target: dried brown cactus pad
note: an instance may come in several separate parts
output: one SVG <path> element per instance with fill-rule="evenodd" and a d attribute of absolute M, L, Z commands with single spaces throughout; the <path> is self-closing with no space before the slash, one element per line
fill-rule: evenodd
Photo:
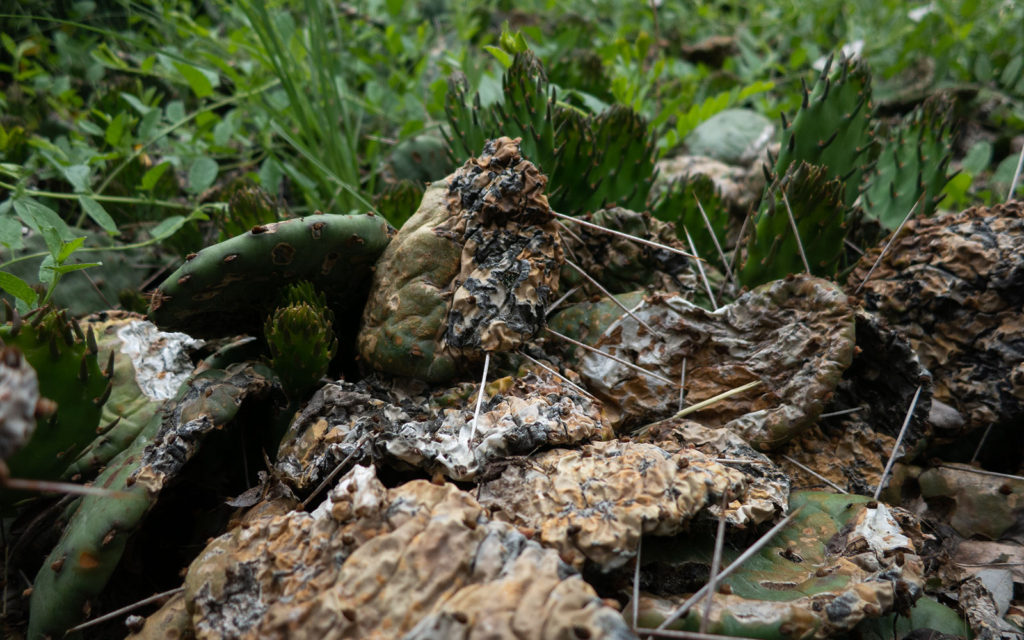
<path fill-rule="evenodd" d="M 328 499 L 312 513 L 300 512 L 257 518 L 213 541 L 191 565 L 185 583 L 185 597 L 196 638 L 333 638 L 455 638 L 484 637 L 517 640 L 525 638 L 634 638 L 619 612 L 607 606 L 581 577 L 560 561 L 555 551 L 543 549 L 508 524 L 486 520 L 483 508 L 467 493 L 453 486 L 416 481 L 388 490 L 380 483 L 371 467 L 356 467 L 341 480 Z"/>
<path fill-rule="evenodd" d="M 1024 203 L 1017 201 L 990 207 L 975 207 L 953 214 L 908 221 L 904 233 L 893 243 L 859 293 L 867 310 L 883 317 L 890 326 L 903 332 L 934 379 L 934 398 L 958 410 L 965 419 L 962 432 L 996 423 L 1019 420 L 1024 414 L 1024 308 Z M 879 247 L 865 254 L 847 280 L 850 292 L 863 283 L 881 251 Z M 938 433 L 942 436 L 955 436 L 959 433 Z"/>

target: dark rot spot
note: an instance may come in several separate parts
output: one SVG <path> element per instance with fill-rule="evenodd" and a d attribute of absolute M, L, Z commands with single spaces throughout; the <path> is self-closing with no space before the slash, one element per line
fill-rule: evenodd
<path fill-rule="evenodd" d="M 239 258 L 239 254 L 235 253 L 236 254 L 229 254 L 223 258 L 223 263 L 228 264 L 235 262 Z"/>
<path fill-rule="evenodd" d="M 357 234 L 353 234 L 350 239 L 350 244 L 354 244 L 361 245 L 365 244 L 365 240 L 361 236 Z"/>
<path fill-rule="evenodd" d="M 321 239 L 323 234 L 323 230 L 326 226 L 326 222 L 316 222 L 311 225 L 311 234 L 314 239 Z"/>
<path fill-rule="evenodd" d="M 337 261 L 340 257 L 340 253 L 332 251 L 326 255 L 321 265 L 321 275 L 328 275 Z"/>
<path fill-rule="evenodd" d="M 193 252 L 186 255 L 185 260 L 187 262 L 192 260 L 197 257 L 198 253 Z"/>
<path fill-rule="evenodd" d="M 251 228 L 250 232 L 254 235 L 262 234 L 268 231 L 268 227 L 265 225 L 256 225 Z"/>
<path fill-rule="evenodd" d="M 177 279 L 177 283 L 180 287 L 181 286 L 185 285 L 191 278 L 191 274 L 187 274 Z"/>
<path fill-rule="evenodd" d="M 282 242 L 275 245 L 271 251 L 272 261 L 274 265 L 287 265 L 291 263 L 294 258 L 296 251 L 293 246 L 284 242 Z"/>

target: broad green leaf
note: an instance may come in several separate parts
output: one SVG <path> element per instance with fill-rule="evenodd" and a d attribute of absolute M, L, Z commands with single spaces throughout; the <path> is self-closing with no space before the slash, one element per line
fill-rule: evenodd
<path fill-rule="evenodd" d="M 20 250 L 24 246 L 22 238 L 22 224 L 12 216 L 8 215 L 0 215 L 0 244 L 2 244 L 12 251 Z"/>
<path fill-rule="evenodd" d="M 81 164 L 77 164 L 61 168 L 65 177 L 72 186 L 76 193 L 84 193 L 90 191 L 90 178 L 91 170 L 87 165 Z"/>
<path fill-rule="evenodd" d="M 184 78 L 195 95 L 199 98 L 203 98 L 212 95 L 213 91 L 213 85 L 211 81 L 203 71 L 191 65 L 181 62 L 173 62 L 175 68 Z"/>
<path fill-rule="evenodd" d="M 188 177 L 188 190 L 193 193 L 199 193 L 210 187 L 214 182 L 218 173 L 218 165 L 216 161 L 207 156 L 203 156 L 196 159 L 192 164 L 189 170 Z"/>
<path fill-rule="evenodd" d="M 991 161 L 993 150 L 992 144 L 988 141 L 982 140 L 973 145 L 967 152 L 961 163 L 963 171 L 975 176 L 987 169 Z"/>
<path fill-rule="evenodd" d="M 23 222 L 35 232 L 42 233 L 42 228 L 51 227 L 57 231 L 61 239 L 69 240 L 73 237 L 67 225 L 55 211 L 37 201 L 25 196 L 14 198 L 13 205 L 16 213 Z"/>
<path fill-rule="evenodd" d="M 153 189 L 163 175 L 171 166 L 171 162 L 165 161 L 147 170 L 140 182 L 140 189 L 148 191 Z"/>
<path fill-rule="evenodd" d="M 57 262 L 63 264 L 77 249 L 81 247 L 85 240 L 85 236 L 81 236 L 73 239 L 68 242 L 63 242 L 57 256 Z"/>
<path fill-rule="evenodd" d="M 138 111 L 140 115 L 145 116 L 152 110 L 152 107 L 146 105 L 137 97 L 128 93 L 122 92 L 118 95 L 124 100 L 137 111 Z"/>
<path fill-rule="evenodd" d="M 40 283 L 48 287 L 56 279 L 57 275 L 54 269 L 55 262 L 52 255 L 47 255 L 42 261 L 39 266 L 37 276 Z"/>
<path fill-rule="evenodd" d="M 106 130 L 104 138 L 107 143 L 112 146 L 118 146 L 124 133 L 128 115 L 124 112 L 120 112 L 116 117 L 111 120 Z"/>
<path fill-rule="evenodd" d="M 137 131 L 138 139 L 143 140 L 149 140 L 155 133 L 161 115 L 159 109 L 152 109 L 144 115 L 138 126 Z"/>
<path fill-rule="evenodd" d="M 102 262 L 94 262 L 90 263 L 83 263 L 57 266 L 52 268 L 55 273 L 63 275 L 70 272 L 82 270 L 102 265 Z"/>
<path fill-rule="evenodd" d="M 55 228 L 47 226 L 42 228 L 41 234 L 51 255 L 56 259 L 59 254 L 63 244 L 63 240 Z"/>
<path fill-rule="evenodd" d="M 0 288 L 16 298 L 24 302 L 31 307 L 35 306 L 38 296 L 37 294 L 25 281 L 10 273 L 0 271 Z"/>
<path fill-rule="evenodd" d="M 512 56 L 504 50 L 502 48 L 489 45 L 484 47 L 485 50 L 497 59 L 502 66 L 507 69 L 511 67 L 512 63 Z"/>
<path fill-rule="evenodd" d="M 180 215 L 176 215 L 167 218 L 150 230 L 149 233 L 154 239 L 161 240 L 168 238 L 184 225 L 186 218 Z"/>

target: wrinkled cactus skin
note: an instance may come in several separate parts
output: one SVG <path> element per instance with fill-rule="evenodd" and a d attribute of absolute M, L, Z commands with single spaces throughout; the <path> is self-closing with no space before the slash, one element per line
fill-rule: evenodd
<path fill-rule="evenodd" d="M 419 208 L 383 253 L 377 265 L 357 344 L 361 358 L 374 368 L 395 375 L 421 378 L 433 383 L 449 380 L 471 363 L 482 360 L 485 352 L 510 351 L 537 335 L 543 325 L 546 307 L 557 290 L 562 257 L 560 240 L 544 192 L 546 177 L 519 152 L 519 141 L 504 137 L 488 142 L 479 158 L 473 158 L 446 180 L 430 185 Z"/>

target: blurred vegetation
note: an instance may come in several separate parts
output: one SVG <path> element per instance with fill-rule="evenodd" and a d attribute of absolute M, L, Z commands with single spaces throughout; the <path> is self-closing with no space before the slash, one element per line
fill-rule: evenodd
<path fill-rule="evenodd" d="M 0 19 L 0 286 L 26 309 L 75 286 L 94 289 L 113 307 L 126 289 L 142 292 L 182 255 L 217 240 L 236 184 L 255 185 L 283 215 L 365 211 L 380 203 L 396 225 L 406 218 L 408 183 L 443 176 L 453 165 L 430 147 L 445 133 L 448 77 L 461 72 L 484 108 L 500 100 L 503 76 L 517 47 L 528 46 L 542 63 L 560 105 L 590 117 L 617 105 L 629 107 L 649 124 L 657 159 L 677 154 L 692 128 L 726 107 L 746 106 L 774 119 L 795 112 L 822 59 L 836 51 L 856 52 L 872 70 L 875 114 L 899 119 L 936 92 L 952 95 L 957 124 L 952 167 L 960 172 L 945 186 L 943 207 L 956 208 L 1006 199 L 1024 126 L 1024 39 L 1018 38 L 1024 4 L 1000 1 L 905 3 L 888 0 L 670 3 L 614 2 L 608 0 L 429 2 L 386 0 L 336 4 L 304 0 L 207 0 L 194 2 L 29 0 L 8 7 Z M 134 276 L 110 291 L 100 261 Z"/>

